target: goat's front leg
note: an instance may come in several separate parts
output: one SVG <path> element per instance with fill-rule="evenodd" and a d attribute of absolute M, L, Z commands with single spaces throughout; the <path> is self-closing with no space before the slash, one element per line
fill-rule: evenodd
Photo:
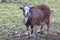
<path fill-rule="evenodd" d="M 32 24 L 31 27 L 31 32 L 30 37 L 33 36 L 33 30 L 34 26 Z"/>
<path fill-rule="evenodd" d="M 29 25 L 26 25 L 26 29 L 27 27 L 25 34 L 26 35 L 30 34 L 29 33 L 29 31 L 28 28 L 29 30 Z"/>
<path fill-rule="evenodd" d="M 33 28 L 34 30 L 34 25 L 31 25 L 31 32 L 30 37 L 33 37 L 31 36 L 35 37 L 37 35 L 34 35 Z"/>

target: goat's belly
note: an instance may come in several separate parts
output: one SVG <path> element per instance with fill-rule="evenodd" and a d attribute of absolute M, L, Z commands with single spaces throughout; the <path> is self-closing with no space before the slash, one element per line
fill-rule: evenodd
<path fill-rule="evenodd" d="M 36 23 L 35 23 L 35 25 L 41 25 Z"/>
<path fill-rule="evenodd" d="M 41 23 L 37 21 L 38 22 L 33 23 L 36 25 L 40 25 Z"/>

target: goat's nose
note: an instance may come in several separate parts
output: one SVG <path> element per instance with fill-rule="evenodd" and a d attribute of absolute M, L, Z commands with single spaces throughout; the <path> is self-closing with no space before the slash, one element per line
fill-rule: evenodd
<path fill-rule="evenodd" d="M 27 16 L 30 16 L 30 13 L 27 13 Z"/>
<path fill-rule="evenodd" d="M 30 13 L 27 13 L 27 17 L 29 14 Z"/>

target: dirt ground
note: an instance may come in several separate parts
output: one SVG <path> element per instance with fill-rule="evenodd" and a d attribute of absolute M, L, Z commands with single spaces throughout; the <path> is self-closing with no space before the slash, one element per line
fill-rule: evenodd
<path fill-rule="evenodd" d="M 50 29 L 50 33 L 49 34 L 45 34 L 46 30 L 43 34 L 38 33 L 37 32 L 36 37 L 32 37 L 26 38 L 27 36 L 26 37 L 23 33 L 23 35 L 15 33 L 16 32 L 11 32 L 7 34 L 5 33 L 1 34 L 0 36 L 0 40 L 60 40 L 60 33 L 56 33 L 52 31 L 56 28 L 59 28 L 60 30 L 60 27 L 56 25 L 51 25 Z M 26 30 L 23 28 L 22 28 L 22 29 Z M 6 34 L 5 36 L 3 35 Z M 37 27 L 37 29 L 38 29 L 38 28 Z M 8 35 L 8 36 L 7 37 L 7 35 Z M 29 36 L 29 35 L 28 34 L 28 36 Z"/>
<path fill-rule="evenodd" d="M 58 36 L 52 35 L 48 34 L 50 35 L 39 35 L 35 37 L 27 38 L 25 37 L 27 36 L 22 36 L 21 35 L 20 40 L 60 40 L 60 34 L 59 36 L 57 35 Z"/>
<path fill-rule="evenodd" d="M 9 38 L 4 38 L 0 39 L 1 40 L 60 40 L 60 35 L 56 35 L 46 34 L 38 34 L 40 35 L 36 35 L 36 37 L 32 37 L 26 38 L 28 36 L 23 35 L 19 36 L 11 35 L 7 37 Z"/>

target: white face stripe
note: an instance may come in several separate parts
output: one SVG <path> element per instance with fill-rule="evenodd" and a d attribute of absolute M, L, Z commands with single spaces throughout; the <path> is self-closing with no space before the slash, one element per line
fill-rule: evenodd
<path fill-rule="evenodd" d="M 25 14 L 26 16 L 28 12 L 29 13 L 30 8 L 27 6 L 24 7 Z"/>
<path fill-rule="evenodd" d="M 24 24 L 26 24 L 28 20 L 28 17 L 26 17 L 25 16 L 27 16 L 27 12 L 28 14 L 30 9 L 29 6 L 25 6 L 24 9 L 25 13 L 24 19 L 22 20 L 24 20 Z"/>

